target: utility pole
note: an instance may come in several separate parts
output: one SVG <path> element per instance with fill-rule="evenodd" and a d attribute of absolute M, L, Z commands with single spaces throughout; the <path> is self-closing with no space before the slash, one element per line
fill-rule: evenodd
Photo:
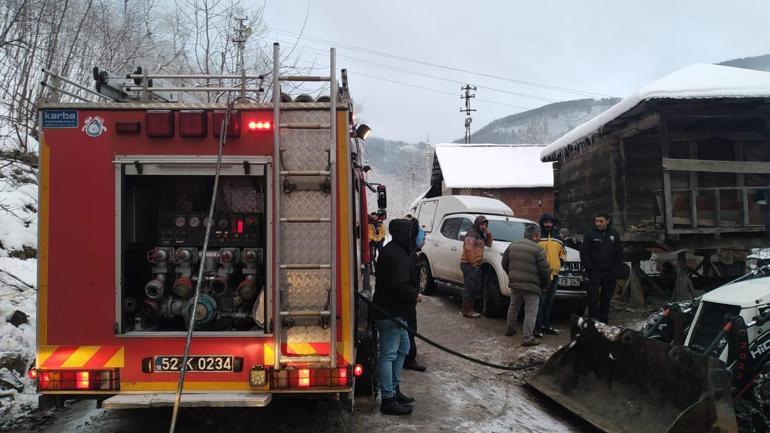
<path fill-rule="evenodd" d="M 478 111 L 475 109 L 470 109 L 470 100 L 476 96 L 475 93 L 471 93 L 471 91 L 476 91 L 478 87 L 467 84 L 465 86 L 461 87 L 461 91 L 465 91 L 461 95 L 461 99 L 465 99 L 465 108 L 461 108 L 460 111 L 465 113 L 465 143 L 468 144 L 470 143 L 470 128 L 472 121 L 471 112 Z"/>
<path fill-rule="evenodd" d="M 235 35 L 232 39 L 232 41 L 235 45 L 237 49 L 237 68 L 236 66 L 237 73 L 241 75 L 241 98 L 245 98 L 246 75 L 246 69 L 244 59 L 245 44 L 248 38 L 252 33 L 252 29 L 244 25 L 244 22 L 248 19 L 245 17 L 235 17 L 234 20 L 237 21 L 237 25 L 234 29 Z"/>

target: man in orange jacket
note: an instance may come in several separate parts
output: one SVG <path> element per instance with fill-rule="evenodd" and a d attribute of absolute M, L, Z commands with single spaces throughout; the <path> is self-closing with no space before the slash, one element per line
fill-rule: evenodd
<path fill-rule="evenodd" d="M 482 279 L 480 266 L 483 260 L 484 254 L 484 247 L 491 247 L 493 240 L 492 234 L 488 229 L 489 224 L 487 218 L 480 215 L 475 220 L 472 228 L 461 239 L 463 242 L 463 249 L 460 267 L 463 273 L 464 288 L 463 293 L 463 301 L 461 313 L 465 318 L 479 318 L 481 315 L 474 311 L 474 301 L 481 289 Z"/>

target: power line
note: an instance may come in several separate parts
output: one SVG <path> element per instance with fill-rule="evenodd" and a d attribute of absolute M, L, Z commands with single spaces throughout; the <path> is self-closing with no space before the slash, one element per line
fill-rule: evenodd
<path fill-rule="evenodd" d="M 583 96 L 602 97 L 610 97 L 601 93 L 586 91 L 523 80 L 459 68 L 392 54 L 356 46 L 341 42 L 307 35 L 303 35 L 301 38 L 309 41 L 336 46 L 364 53 L 401 60 L 433 67 L 481 76 L 526 85 Z M 295 37 L 299 35 L 289 31 L 274 28 L 269 31 Z"/>
<path fill-rule="evenodd" d="M 395 80 L 363 73 L 361 72 L 355 71 L 355 76 L 362 76 L 374 79 L 392 83 L 424 90 L 436 93 L 448 95 L 456 98 L 456 94 L 451 92 L 440 90 L 418 85 Z M 477 101 L 482 102 L 523 110 L 531 110 L 532 108 L 503 103 L 484 99 L 476 98 Z"/>
<path fill-rule="evenodd" d="M 465 82 L 435 75 L 400 67 L 358 58 L 338 53 L 338 57 L 345 58 L 360 64 L 380 67 L 403 72 L 456 84 L 464 84 Z M 535 95 L 511 91 L 488 86 L 478 85 L 477 88 L 507 94 L 549 102 L 559 102 L 559 100 Z M 300 46 L 311 51 L 321 53 L 322 51 L 314 47 L 310 47 L 305 45 Z"/>

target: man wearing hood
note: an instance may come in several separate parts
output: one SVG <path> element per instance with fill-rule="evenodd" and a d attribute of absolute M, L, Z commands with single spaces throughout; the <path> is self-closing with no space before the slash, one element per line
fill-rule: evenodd
<path fill-rule="evenodd" d="M 555 217 L 549 213 L 544 213 L 540 219 L 541 234 L 538 244 L 545 252 L 547 260 L 551 270 L 550 275 L 550 283 L 544 287 L 540 300 L 537 317 L 535 336 L 540 338 L 545 334 L 558 335 L 559 331 L 550 326 L 551 312 L 555 296 L 558 286 L 558 274 L 566 258 L 566 251 L 562 242 L 559 238 L 559 232 L 555 225 Z"/>
<path fill-rule="evenodd" d="M 482 215 L 475 218 L 473 226 L 461 239 L 463 242 L 463 250 L 460 264 L 463 275 L 464 286 L 463 295 L 463 301 L 461 313 L 465 318 L 478 318 L 481 316 L 474 311 L 474 301 L 480 292 L 482 283 L 480 266 L 483 260 L 484 254 L 484 247 L 491 247 L 493 240 L 492 234 L 488 229 L 489 224 L 487 218 Z"/>
<path fill-rule="evenodd" d="M 600 212 L 595 218 L 595 228 L 584 235 L 583 242 L 580 252 L 581 262 L 588 279 L 588 298 L 589 316 L 607 324 L 611 300 L 614 293 L 616 282 L 616 269 L 621 262 L 622 250 L 619 233 L 611 228 L 609 214 Z"/>
<path fill-rule="evenodd" d="M 410 259 L 412 263 L 410 274 L 410 283 L 415 287 L 419 287 L 419 283 L 421 263 L 419 253 L 425 243 L 425 232 L 419 225 L 418 220 L 410 215 L 404 217 L 412 222 L 412 229 L 411 234 L 415 236 L 414 247 L 410 252 Z M 409 338 L 410 348 L 405 360 L 403 368 L 421 372 L 425 371 L 426 367 L 417 361 L 417 352 L 415 338 L 413 333 L 409 331 Z M 416 303 L 421 302 L 420 294 L 418 294 L 409 316 L 405 318 L 408 327 L 412 330 L 417 331 L 417 314 Z"/>
<path fill-rule="evenodd" d="M 393 240 L 383 248 L 376 262 L 376 282 L 373 302 L 379 307 L 402 324 L 406 324 L 405 319 L 409 317 L 414 308 L 418 290 L 411 278 L 412 262 L 410 255 L 415 246 L 416 235 L 412 233 L 412 221 L 404 219 L 395 219 L 390 222 L 389 229 Z M 377 363 L 377 372 L 380 385 L 382 401 L 380 411 L 385 414 L 396 415 L 409 415 L 413 410 L 408 404 L 415 400 L 402 394 L 399 387 L 401 370 L 410 348 L 408 332 L 381 313 L 375 311 L 375 325 L 379 334 L 379 355 Z"/>

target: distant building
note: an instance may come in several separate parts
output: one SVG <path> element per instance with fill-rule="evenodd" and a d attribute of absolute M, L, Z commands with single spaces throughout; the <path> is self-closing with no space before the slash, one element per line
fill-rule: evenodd
<path fill-rule="evenodd" d="M 545 145 L 519 144 L 436 144 L 430 190 L 424 196 L 429 198 L 444 195 L 470 195 L 494 198 L 500 200 L 513 209 L 515 216 L 537 221 L 543 212 L 553 213 L 554 207 L 553 172 L 551 163 L 542 163 L 539 156 Z"/>

